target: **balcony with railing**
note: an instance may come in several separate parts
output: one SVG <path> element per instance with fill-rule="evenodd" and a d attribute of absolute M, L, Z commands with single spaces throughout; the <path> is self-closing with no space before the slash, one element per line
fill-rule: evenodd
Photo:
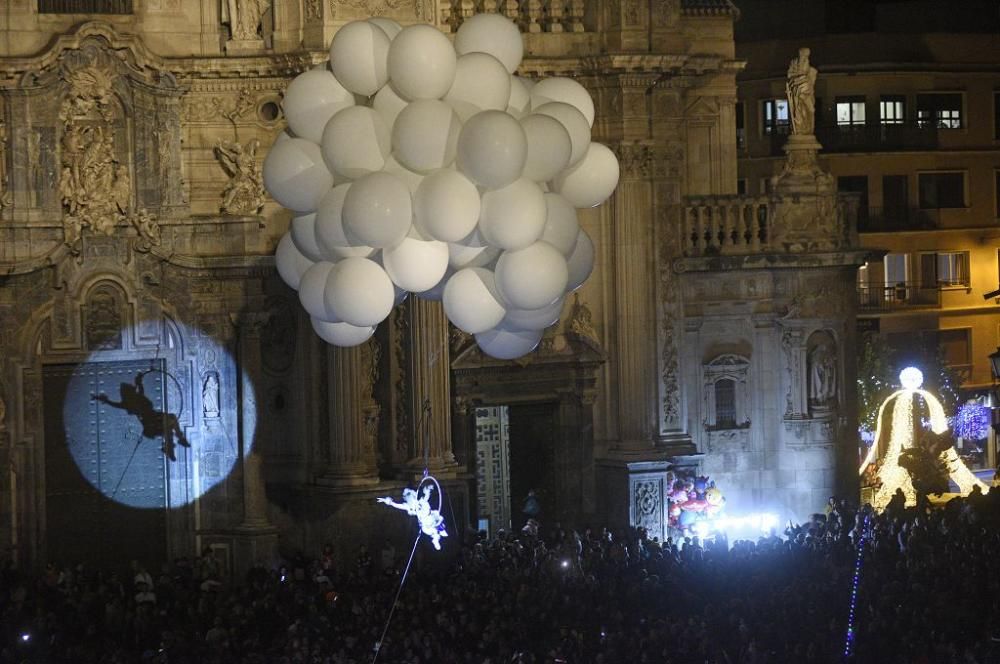
<path fill-rule="evenodd" d="M 910 207 L 869 207 L 859 209 L 858 222 L 858 232 L 863 233 L 870 233 L 933 230 L 940 228 L 941 214 L 940 209 L 922 209 Z"/>
<path fill-rule="evenodd" d="M 769 250 L 771 216 L 769 197 L 729 196 L 713 196 L 708 197 L 689 197 L 684 209 L 683 236 L 684 255 L 688 256 L 749 254 Z"/>
<path fill-rule="evenodd" d="M 917 308 L 935 308 L 941 306 L 941 291 L 939 287 L 909 282 L 899 282 L 894 284 L 858 285 L 859 305 L 861 311 L 874 312 L 884 312 Z"/>
<path fill-rule="evenodd" d="M 939 147 L 939 128 L 927 123 L 909 122 L 905 123 L 882 123 L 827 125 L 816 126 L 815 134 L 825 153 L 901 151 L 922 150 L 932 150 Z M 783 147 L 788 137 L 787 133 L 776 132 L 771 135 L 771 154 L 776 156 L 784 154 Z"/>
<path fill-rule="evenodd" d="M 587 13 L 585 0 L 523 0 L 519 2 L 507 0 L 440 0 L 438 7 L 444 29 L 456 31 L 466 19 L 478 13 L 498 13 L 507 17 L 517 24 L 523 32 L 530 34 L 545 33 L 579 33 L 590 32 L 594 29 L 588 23 L 593 12 Z"/>

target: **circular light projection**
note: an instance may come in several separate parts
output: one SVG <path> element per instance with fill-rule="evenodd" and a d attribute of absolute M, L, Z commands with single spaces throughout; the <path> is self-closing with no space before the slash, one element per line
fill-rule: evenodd
<path fill-rule="evenodd" d="M 76 465 L 80 479 L 107 499 L 130 508 L 156 510 L 185 507 L 226 479 L 239 458 L 237 379 L 236 365 L 225 346 L 201 331 L 159 321 L 144 321 L 137 326 L 120 329 L 115 336 L 123 341 L 143 338 L 150 326 L 165 328 L 162 352 L 149 359 L 107 362 L 100 352 L 93 353 L 82 363 L 45 374 L 46 389 L 64 389 L 61 405 L 46 413 L 49 422 L 64 433 L 65 447 L 55 444 L 50 462 Z M 197 338 L 200 345 L 198 356 L 213 359 L 190 376 L 187 357 L 176 351 Z M 244 417 L 246 452 L 253 447 L 255 416 Z M 241 384 L 247 403 L 255 403 L 253 383 L 248 379 Z"/>
<path fill-rule="evenodd" d="M 912 390 L 920 389 L 923 382 L 923 375 L 921 371 L 915 367 L 906 367 L 900 373 L 900 383 L 905 389 Z"/>

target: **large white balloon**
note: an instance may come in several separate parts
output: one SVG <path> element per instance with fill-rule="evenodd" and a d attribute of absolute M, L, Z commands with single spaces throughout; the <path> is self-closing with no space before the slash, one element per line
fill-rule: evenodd
<path fill-rule="evenodd" d="M 443 277 L 448 267 L 448 244 L 438 241 L 424 241 L 407 236 L 399 245 L 383 251 L 382 259 L 384 268 L 395 285 L 399 288 L 414 292 L 422 292 L 434 287 Z"/>
<path fill-rule="evenodd" d="M 392 141 L 393 155 L 401 165 L 411 170 L 424 173 L 448 166 L 454 161 L 462 125 L 458 116 L 448 104 L 439 100 L 418 100 L 407 105 L 398 115 L 392 129 Z"/>
<path fill-rule="evenodd" d="M 383 171 L 399 178 L 405 182 L 412 195 L 417 191 L 425 176 L 410 170 L 401 165 L 391 154 L 386 160 L 386 165 Z"/>
<path fill-rule="evenodd" d="M 393 90 L 391 86 L 384 86 L 374 97 L 372 106 L 377 113 L 383 118 L 386 127 L 392 130 L 396 119 L 401 111 L 406 107 L 409 102 L 401 97 Z"/>
<path fill-rule="evenodd" d="M 303 307 L 311 317 L 330 322 L 338 322 L 337 317 L 326 307 L 324 295 L 328 278 L 332 270 L 336 269 L 336 264 L 325 261 L 314 263 L 303 275 L 299 289 L 299 298 Z"/>
<path fill-rule="evenodd" d="M 616 187 L 620 176 L 620 168 L 617 158 L 606 145 L 591 142 L 583 159 L 556 178 L 553 183 L 553 188 L 577 208 L 595 207 L 608 199 Z"/>
<path fill-rule="evenodd" d="M 487 53 L 474 52 L 458 57 L 455 81 L 443 100 L 452 106 L 463 121 L 482 110 L 506 110 L 510 96 L 511 77 L 499 60 Z"/>
<path fill-rule="evenodd" d="M 569 163 L 570 167 L 584 157 L 587 147 L 590 143 L 591 137 L 590 127 L 583 113 L 573 106 L 563 102 L 550 102 L 537 108 L 533 108 L 533 113 L 551 116 L 563 124 L 569 134 L 572 147 Z"/>
<path fill-rule="evenodd" d="M 325 260 L 324 253 L 317 243 L 315 229 L 316 213 L 307 213 L 293 216 L 289 228 L 289 232 L 296 247 L 303 255 L 313 261 Z"/>
<path fill-rule="evenodd" d="M 334 270 L 330 272 L 325 291 L 325 304 L 328 311 L 338 319 L 357 326 L 365 326 L 376 325 L 387 317 L 394 305 L 395 291 L 392 282 L 384 270 L 375 262 L 367 258 L 352 257 L 339 262 Z"/>
<path fill-rule="evenodd" d="M 491 357 L 502 360 L 508 360 L 520 357 L 534 350 L 543 336 L 543 330 L 517 330 L 504 327 L 498 327 L 475 335 L 476 341 L 481 350 Z"/>
<path fill-rule="evenodd" d="M 263 180 L 268 192 L 282 206 L 296 212 L 310 212 L 315 211 L 320 201 L 333 185 L 334 178 L 326 166 L 318 146 L 310 141 L 300 138 L 290 138 L 272 145 L 263 165 Z"/>
<path fill-rule="evenodd" d="M 498 14 L 480 13 L 467 18 L 458 29 L 455 39 L 455 50 L 461 55 L 474 52 L 481 52 L 490 54 L 502 63 L 508 73 L 514 74 L 522 60 L 524 48 L 523 39 L 519 29 L 515 23 Z"/>
<path fill-rule="evenodd" d="M 529 180 L 522 178 L 501 189 L 485 192 L 482 197 L 482 209 L 478 228 L 483 238 L 491 245 L 508 250 L 521 249 L 535 242 L 543 233 L 546 216 L 546 204 L 543 193 L 537 184 Z"/>
<path fill-rule="evenodd" d="M 353 21 L 340 28 L 335 34 L 330 47 L 330 61 L 332 72 L 347 90 L 367 97 L 375 94 L 388 80 L 388 57 L 390 46 L 390 39 L 384 30 L 368 21 Z"/>
<path fill-rule="evenodd" d="M 322 152 L 324 160 L 331 170 L 347 178 L 357 178 L 383 169 L 391 148 L 391 138 L 389 130 L 380 114 L 370 108 L 362 106 L 352 106 L 339 112 L 330 119 L 322 134 Z"/>
<path fill-rule="evenodd" d="M 344 200 L 342 216 L 347 237 L 376 248 L 390 248 L 396 246 L 408 235 L 412 221 L 412 205 L 409 189 L 400 178 L 385 172 L 368 174 L 352 184 Z"/>
<path fill-rule="evenodd" d="M 439 99 L 447 93 L 454 80 L 457 63 L 457 56 L 449 39 L 434 27 L 424 24 L 406 26 L 391 42 L 388 55 L 388 69 L 391 83 L 399 95 L 407 100 L 428 99 Z"/>
<path fill-rule="evenodd" d="M 580 229 L 576 210 L 571 203 L 559 194 L 549 192 L 544 195 L 547 208 L 546 220 L 541 239 L 552 245 L 566 257 L 570 256 L 575 248 Z"/>
<path fill-rule="evenodd" d="M 390 39 L 390 41 L 396 37 L 402 29 L 402 26 L 396 21 L 390 18 L 384 17 L 371 17 L 366 20 L 382 29 Z"/>
<path fill-rule="evenodd" d="M 566 288 L 569 276 L 566 258 L 551 245 L 542 240 L 520 250 L 502 252 L 496 266 L 496 285 L 503 302 L 514 308 L 534 310 L 550 305 L 562 296 Z"/>
<path fill-rule="evenodd" d="M 277 271 L 284 282 L 290 287 L 297 290 L 299 288 L 302 276 L 314 263 L 299 252 L 294 243 L 290 234 L 286 233 L 279 242 L 275 254 L 275 260 Z"/>
<path fill-rule="evenodd" d="M 319 144 L 325 127 L 331 117 L 339 111 L 354 104 L 354 95 L 341 84 L 326 68 L 306 71 L 295 78 L 289 85 L 282 102 L 282 107 L 290 128 L 298 136 Z"/>
<path fill-rule="evenodd" d="M 566 291 L 570 292 L 575 290 L 583 284 L 594 269 L 594 248 L 591 238 L 581 227 L 574 251 L 567 261 L 568 267 L 568 279 Z"/>
<path fill-rule="evenodd" d="M 320 338 L 330 344 L 341 347 L 348 347 L 360 345 L 369 339 L 375 332 L 375 326 L 368 326 L 358 327 L 345 322 L 336 322 L 332 323 L 312 318 L 311 323 L 314 330 Z"/>
<path fill-rule="evenodd" d="M 427 290 L 415 293 L 416 297 L 423 300 L 430 301 L 441 301 L 443 298 L 443 294 L 447 284 L 450 279 L 454 274 L 454 270 L 449 267 L 440 281 L 433 287 Z"/>
<path fill-rule="evenodd" d="M 586 89 L 579 83 L 572 79 L 564 77 L 551 77 L 540 80 L 532 89 L 530 93 L 532 110 L 551 102 L 561 102 L 570 104 L 579 110 L 587 120 L 588 126 L 592 127 L 595 116 L 595 109 L 592 97 Z"/>
<path fill-rule="evenodd" d="M 354 240 L 348 237 L 344 229 L 342 212 L 345 199 L 348 191 L 353 185 L 349 182 L 335 187 L 323 198 L 316 213 L 315 232 L 316 243 L 326 260 L 333 260 L 355 256 L 360 257 L 367 257 L 373 255 L 377 250 Z"/>
<path fill-rule="evenodd" d="M 459 172 L 451 169 L 441 169 L 426 176 L 414 194 L 414 223 L 421 232 L 435 239 L 447 242 L 456 242 L 469 235 L 475 228 L 480 215 L 481 203 L 479 191 L 471 181 Z"/>
<path fill-rule="evenodd" d="M 460 170 L 478 185 L 494 189 L 505 187 L 521 176 L 527 155 L 527 140 L 524 130 L 516 119 L 502 111 L 484 111 L 471 117 L 462 128 L 458 143 L 457 165 Z"/>
<path fill-rule="evenodd" d="M 456 270 L 468 267 L 489 267 L 495 263 L 501 252 L 500 248 L 488 246 L 468 246 L 459 242 L 452 242 L 447 244 L 449 249 L 449 266 Z"/>
<path fill-rule="evenodd" d="M 506 112 L 510 114 L 516 118 L 520 118 L 530 111 L 530 97 L 529 86 L 526 79 L 515 75 L 511 75 L 510 80 L 510 96 L 507 103 Z"/>
<path fill-rule="evenodd" d="M 482 268 L 465 268 L 455 273 L 448 281 L 445 287 L 442 301 L 447 318 L 457 327 L 471 335 L 488 330 L 498 324 L 506 313 L 496 290 L 494 274 L 490 271 Z"/>
<path fill-rule="evenodd" d="M 542 114 L 530 114 L 520 119 L 521 125 L 525 132 L 527 140 L 527 156 L 523 174 L 525 178 L 546 183 L 560 173 L 569 163 L 572 152 L 572 143 L 568 132 L 561 122 L 551 116 Z"/>
<path fill-rule="evenodd" d="M 533 310 L 508 308 L 505 317 L 499 326 L 512 330 L 540 330 L 555 324 L 560 317 L 565 301 L 565 297 L 561 297 L 548 306 Z"/>

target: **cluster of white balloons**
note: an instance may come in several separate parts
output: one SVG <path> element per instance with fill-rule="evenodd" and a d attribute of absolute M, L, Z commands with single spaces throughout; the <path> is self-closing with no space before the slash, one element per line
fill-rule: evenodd
<path fill-rule="evenodd" d="M 593 271 L 594 244 L 578 223 L 575 209 L 596 206 L 611 196 L 620 176 L 617 159 L 608 147 L 590 141 L 595 105 L 584 87 L 570 78 L 554 77 L 535 82 L 513 75 L 523 58 L 523 41 L 516 24 L 497 14 L 478 14 L 465 21 L 453 41 L 429 24 L 404 27 L 385 17 L 352 22 L 339 29 L 331 44 L 329 66 L 306 71 L 291 82 L 282 105 L 290 128 L 273 145 L 263 166 L 264 183 L 275 200 L 295 214 L 276 251 L 277 269 L 286 283 L 296 289 L 317 333 L 330 344 L 349 346 L 363 343 L 409 291 L 427 300 L 441 300 L 449 321 L 474 337 L 485 354 L 508 360 L 532 351 L 546 328 L 558 321 L 566 293 L 577 289 Z"/>

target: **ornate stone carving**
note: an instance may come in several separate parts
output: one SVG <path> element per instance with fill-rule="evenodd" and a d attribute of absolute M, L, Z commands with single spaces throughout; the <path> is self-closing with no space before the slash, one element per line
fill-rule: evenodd
<path fill-rule="evenodd" d="M 422 0 L 331 0 L 330 7 L 332 16 L 336 16 L 336 12 L 338 8 L 349 8 L 368 15 L 375 16 L 381 16 L 398 9 L 408 3 L 413 3 L 416 14 L 422 13 Z"/>
<path fill-rule="evenodd" d="M 653 20 L 653 25 L 657 27 L 675 27 L 680 20 L 681 4 L 680 0 L 655 0 L 652 4 Z"/>
<path fill-rule="evenodd" d="M 662 476 L 652 477 L 648 475 L 633 477 L 630 483 L 631 523 L 635 528 L 644 528 L 653 536 L 660 537 L 663 529 L 663 511 L 665 499 L 663 489 L 664 478 Z"/>
<path fill-rule="evenodd" d="M 305 4 L 305 9 L 306 19 L 315 21 L 322 19 L 322 9 L 323 5 L 322 0 L 307 0 Z"/>
<path fill-rule="evenodd" d="M 409 441 L 408 393 L 409 387 L 408 382 L 406 348 L 404 341 L 407 337 L 408 321 L 409 317 L 407 311 L 408 303 L 404 303 L 393 311 L 393 332 L 392 336 L 393 374 L 392 380 L 394 396 L 395 438 L 395 449 L 401 453 L 408 451 Z"/>
<path fill-rule="evenodd" d="M 829 344 L 824 342 L 815 346 L 809 353 L 810 380 L 809 385 L 809 397 L 810 405 L 821 406 L 827 406 L 832 402 L 836 401 L 837 385 L 836 352 Z"/>
<path fill-rule="evenodd" d="M 620 164 L 622 178 L 641 179 L 649 177 L 652 171 L 653 151 L 649 145 L 634 143 L 622 143 L 612 146 Z"/>
<path fill-rule="evenodd" d="M 813 319 L 838 318 L 843 310 L 843 303 L 837 288 L 831 285 L 823 286 L 818 286 L 814 288 L 809 288 L 794 297 L 788 305 L 783 319 L 787 320 L 798 319 Z"/>
<path fill-rule="evenodd" d="M 153 247 L 161 245 L 161 230 L 155 215 L 150 214 L 145 208 L 141 208 L 128 217 L 129 224 L 137 231 L 139 238 L 136 244 L 136 250 L 142 252 L 149 252 Z"/>
<path fill-rule="evenodd" d="M 88 350 L 109 350 L 122 348 L 122 330 L 125 326 L 124 313 L 120 295 L 115 287 L 106 284 L 97 286 L 89 293 L 85 309 L 86 313 L 85 332 Z"/>
<path fill-rule="evenodd" d="M 256 153 L 260 142 L 256 139 L 252 139 L 245 146 L 239 143 L 220 140 L 215 147 L 216 155 L 230 179 L 223 193 L 221 208 L 224 213 L 239 216 L 247 216 L 256 215 L 264 203 L 264 188 L 261 168 L 256 159 Z"/>
<path fill-rule="evenodd" d="M 220 386 L 217 372 L 213 371 L 207 373 L 204 379 L 202 390 L 202 405 L 203 415 L 205 419 L 217 419 L 220 415 Z"/>
<path fill-rule="evenodd" d="M 231 105 L 226 103 L 225 99 L 220 97 L 213 97 L 211 102 L 217 113 L 228 120 L 234 125 L 252 111 L 256 104 L 256 99 L 252 92 L 249 88 L 244 87 L 239 90 L 238 95 Z"/>
<path fill-rule="evenodd" d="M 582 302 L 579 297 L 579 293 L 574 293 L 574 302 L 569 319 L 567 323 L 567 331 L 591 342 L 596 346 L 600 346 L 597 334 L 592 321 L 592 313 L 588 306 Z"/>
<path fill-rule="evenodd" d="M 799 48 L 798 57 L 791 59 L 787 73 L 786 92 L 788 101 L 791 124 L 793 134 L 803 134 L 810 135 L 814 133 L 815 104 L 815 84 L 818 72 L 809 62 L 810 49 L 806 48 Z"/>
<path fill-rule="evenodd" d="M 11 195 L 8 189 L 7 160 L 7 126 L 3 116 L 3 107 L 0 105 L 0 210 L 11 205 Z"/>
<path fill-rule="evenodd" d="M 229 24 L 232 41 L 252 41 L 260 39 L 260 31 L 261 23 L 265 13 L 270 7 L 270 0 L 227 0 L 223 3 L 224 13 L 223 22 Z"/>
<path fill-rule="evenodd" d="M 379 374 L 379 362 L 381 355 L 381 348 L 375 338 L 371 338 L 360 347 L 361 359 L 361 381 L 360 392 L 362 400 L 362 412 L 364 416 L 365 448 L 369 450 L 374 450 L 377 437 L 379 418 L 381 409 L 376 400 L 375 389 Z"/>

